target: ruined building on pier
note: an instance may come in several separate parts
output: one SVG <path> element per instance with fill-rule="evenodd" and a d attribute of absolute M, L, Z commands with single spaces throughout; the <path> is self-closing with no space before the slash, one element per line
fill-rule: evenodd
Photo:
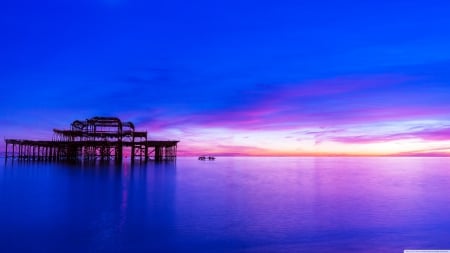
<path fill-rule="evenodd" d="M 52 140 L 43 141 L 16 139 L 5 139 L 6 148 L 5 153 L 6 158 L 29 160 L 76 160 L 80 159 L 89 160 L 93 160 L 98 159 L 103 160 L 114 159 L 117 161 L 121 161 L 125 155 L 129 155 L 132 159 L 162 161 L 176 159 L 178 141 L 174 140 L 149 140 L 146 131 L 136 131 L 133 122 L 123 122 L 119 119 L 114 117 L 96 117 L 82 121 L 75 120 L 67 130 L 54 129 L 54 135 Z"/>

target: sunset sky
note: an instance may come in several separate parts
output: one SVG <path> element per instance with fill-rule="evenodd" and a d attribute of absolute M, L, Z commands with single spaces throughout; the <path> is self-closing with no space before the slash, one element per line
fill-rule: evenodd
<path fill-rule="evenodd" d="M 0 135 L 5 138 L 47 139 L 52 137 L 52 128 L 67 128 L 73 120 L 101 116 L 115 116 L 134 123 L 139 130 L 147 130 L 151 139 L 178 139 L 180 155 L 216 154 L 226 155 L 450 155 L 450 1 L 220 1 L 68 0 L 31 1 L 15 0 L 2 2 L 0 10 L 1 37 L 0 44 Z"/>

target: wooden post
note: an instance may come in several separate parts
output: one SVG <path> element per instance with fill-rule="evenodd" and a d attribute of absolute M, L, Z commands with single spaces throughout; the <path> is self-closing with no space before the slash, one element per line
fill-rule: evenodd
<path fill-rule="evenodd" d="M 145 144 L 145 161 L 148 161 L 149 156 L 148 155 L 148 146 L 149 145 Z"/>
<path fill-rule="evenodd" d="M 155 146 L 155 161 L 160 161 L 161 159 L 161 147 L 159 146 Z"/>

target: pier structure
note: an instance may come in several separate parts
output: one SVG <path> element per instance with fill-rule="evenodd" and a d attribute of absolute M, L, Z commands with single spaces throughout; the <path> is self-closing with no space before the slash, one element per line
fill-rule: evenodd
<path fill-rule="evenodd" d="M 76 119 L 67 130 L 53 129 L 54 134 L 52 140 L 45 141 L 16 139 L 5 139 L 5 155 L 6 159 L 10 158 L 24 160 L 44 160 L 48 161 L 67 160 L 75 160 L 79 159 L 88 160 L 108 160 L 113 159 L 117 161 L 121 161 L 125 155 L 129 154 L 132 160 L 138 159 L 146 161 L 151 160 L 158 161 L 175 160 L 177 153 L 177 145 L 179 141 L 175 140 L 149 140 L 146 131 L 136 131 L 133 122 L 122 122 L 119 118 L 111 117 L 96 117 L 82 121 Z M 129 151 L 124 153 L 124 149 Z"/>

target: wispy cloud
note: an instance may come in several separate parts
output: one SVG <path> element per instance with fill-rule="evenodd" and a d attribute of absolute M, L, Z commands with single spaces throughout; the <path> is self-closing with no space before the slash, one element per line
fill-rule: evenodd
<path fill-rule="evenodd" d="M 338 142 L 343 143 L 349 143 L 353 144 L 358 143 L 362 144 L 392 141 L 410 139 L 420 139 L 426 141 L 445 141 L 450 140 L 450 126 L 443 126 L 445 127 L 434 129 L 425 129 L 417 131 L 405 132 L 396 133 L 392 134 L 370 135 L 344 136 L 338 136 L 329 138 L 329 140 Z"/>

